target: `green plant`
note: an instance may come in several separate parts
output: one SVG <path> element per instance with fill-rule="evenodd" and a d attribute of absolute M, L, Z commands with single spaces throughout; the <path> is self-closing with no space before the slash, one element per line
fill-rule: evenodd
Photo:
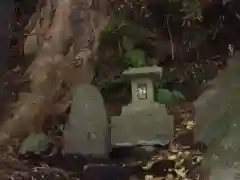
<path fill-rule="evenodd" d="M 139 49 L 133 49 L 128 51 L 124 54 L 123 59 L 124 63 L 126 63 L 129 67 L 136 68 L 144 66 L 146 66 L 147 62 L 146 61 L 146 57 L 145 52 Z"/>
<path fill-rule="evenodd" d="M 119 69 L 122 70 L 127 67 L 136 68 L 149 65 L 147 64 L 156 64 L 160 63 L 164 66 L 165 62 L 168 64 L 166 56 L 170 54 L 175 55 L 176 60 L 178 57 L 178 49 L 183 52 L 191 50 L 198 51 L 201 46 L 206 40 L 209 33 L 208 28 L 204 28 L 201 23 L 202 17 L 202 5 L 199 0 L 165 0 L 161 2 L 151 4 L 151 2 L 147 1 L 134 2 L 122 1 L 119 4 L 114 6 L 112 15 L 108 24 L 101 34 L 100 43 L 101 49 L 98 53 L 99 59 L 103 59 L 107 64 L 110 61 L 119 65 Z M 111 89 L 117 84 L 110 79 L 103 87 L 107 89 Z M 179 36 L 182 40 L 183 49 L 180 49 L 181 44 L 176 44 L 174 39 L 178 39 Z M 170 82 L 178 76 L 177 73 L 171 73 L 168 82 Z M 164 13 L 155 13 L 156 9 L 162 9 Z M 176 93 L 171 92 L 170 95 L 176 99 Z M 185 67 L 178 66 L 176 72 L 180 69 L 184 69 Z M 156 59 L 156 61 L 152 63 L 151 59 Z M 186 26 L 182 26 L 183 21 L 185 22 Z M 156 89 L 164 89 L 163 87 L 159 87 Z M 179 99 L 184 99 L 181 97 L 177 97 Z M 154 4 L 154 8 L 151 7 Z M 144 14 L 142 12 L 144 8 Z M 111 68 L 110 71 L 114 71 Z M 185 77 L 183 74 L 181 77 Z M 134 13 L 129 13 L 130 11 Z"/>
<path fill-rule="evenodd" d="M 115 53 L 114 58 L 123 60 L 122 62 L 129 67 L 141 67 L 147 65 L 147 56 L 144 49 L 141 45 L 145 46 L 148 44 L 153 45 L 156 40 L 156 34 L 147 29 L 132 22 L 127 22 L 123 19 L 114 17 L 112 17 L 105 29 L 101 33 L 100 43 L 99 47 L 102 49 L 99 52 L 103 54 L 105 51 L 110 52 L 113 48 Z M 106 58 L 113 58 L 111 57 L 103 57 Z M 106 53 L 104 54 L 110 54 Z"/>
<path fill-rule="evenodd" d="M 185 100 L 185 98 L 181 92 L 175 90 L 173 91 L 172 92 L 167 89 L 156 89 L 156 101 L 160 103 L 161 104 L 172 105 L 177 104 Z"/>

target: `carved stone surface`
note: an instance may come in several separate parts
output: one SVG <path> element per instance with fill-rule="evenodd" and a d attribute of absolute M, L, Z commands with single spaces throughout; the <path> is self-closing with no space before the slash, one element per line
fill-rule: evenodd
<path fill-rule="evenodd" d="M 108 121 L 103 99 L 99 91 L 94 86 L 90 85 L 82 85 L 77 87 L 74 93 L 74 95 L 70 114 L 68 123 L 64 132 L 64 149 L 65 153 L 69 153 L 87 155 L 102 156 L 106 156 L 109 151 L 110 146 L 109 145 L 110 142 L 108 134 Z"/>
<path fill-rule="evenodd" d="M 162 72 L 162 68 L 155 66 L 152 67 L 134 68 L 128 70 L 123 73 L 123 75 L 127 76 L 131 79 L 132 95 L 132 101 L 129 105 L 122 108 L 122 113 L 120 116 L 112 117 L 111 122 L 111 142 L 113 146 L 124 145 L 151 144 L 155 144 L 166 145 L 170 141 L 173 136 L 174 126 L 173 117 L 167 114 L 165 106 L 158 103 L 154 102 L 154 89 L 152 81 L 153 77 L 154 78 L 160 79 Z"/>

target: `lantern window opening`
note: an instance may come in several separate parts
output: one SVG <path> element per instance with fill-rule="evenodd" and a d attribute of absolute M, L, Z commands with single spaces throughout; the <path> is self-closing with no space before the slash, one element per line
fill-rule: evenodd
<path fill-rule="evenodd" d="M 147 99 L 147 85 L 145 84 L 138 84 L 137 91 L 137 95 L 138 99 L 142 100 L 143 99 Z"/>

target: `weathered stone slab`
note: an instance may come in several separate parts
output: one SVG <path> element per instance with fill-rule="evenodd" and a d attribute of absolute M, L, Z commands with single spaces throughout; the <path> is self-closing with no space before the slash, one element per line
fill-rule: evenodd
<path fill-rule="evenodd" d="M 74 93 L 72 105 L 68 123 L 64 132 L 64 149 L 65 153 L 80 154 L 85 155 L 102 156 L 106 156 L 109 151 L 110 145 L 107 143 L 110 143 L 108 133 L 108 121 L 103 99 L 100 93 L 95 86 L 88 85 L 82 85 L 76 88 Z"/>
<path fill-rule="evenodd" d="M 239 105 L 240 99 L 240 53 L 238 52 L 233 58 L 229 60 L 229 65 L 224 69 L 219 74 L 211 83 L 209 89 L 205 92 L 198 98 L 194 104 L 196 113 L 195 116 L 196 125 L 195 130 L 195 140 L 204 142 L 208 144 L 213 140 L 218 137 L 223 135 L 226 131 L 226 129 L 235 117 L 240 117 Z"/>
<path fill-rule="evenodd" d="M 239 51 L 233 58 L 229 60 L 229 66 L 224 69 L 215 79 L 212 84 L 212 90 L 205 92 L 195 103 L 197 127 L 196 125 L 195 137 L 196 141 L 200 141 L 205 143 L 208 147 L 208 149 L 203 162 L 202 167 L 208 171 L 210 175 L 210 179 L 214 180 L 216 179 L 220 180 L 225 179 L 239 179 L 239 176 L 235 177 L 237 172 L 240 167 L 240 143 L 239 139 L 240 135 L 240 110 L 239 112 L 240 104 L 240 57 Z"/>

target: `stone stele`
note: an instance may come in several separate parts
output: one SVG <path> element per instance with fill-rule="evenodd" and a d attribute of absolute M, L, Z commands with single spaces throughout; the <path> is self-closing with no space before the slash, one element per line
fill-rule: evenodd
<path fill-rule="evenodd" d="M 68 154 L 74 154 L 89 155 L 101 157 L 106 157 L 108 154 L 110 146 L 110 140 L 108 132 L 109 125 L 103 99 L 100 93 L 97 88 L 91 85 L 87 84 L 86 85 L 82 85 L 76 88 L 73 96 L 73 100 L 70 113 L 69 120 L 65 129 L 64 134 L 64 152 Z"/>

